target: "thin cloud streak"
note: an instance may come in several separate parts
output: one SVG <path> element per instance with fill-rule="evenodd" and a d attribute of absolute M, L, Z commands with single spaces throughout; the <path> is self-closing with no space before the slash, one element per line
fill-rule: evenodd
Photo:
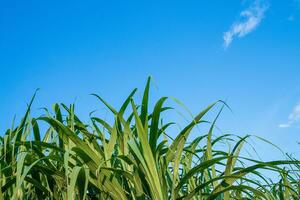
<path fill-rule="evenodd" d="M 295 123 L 300 121 L 300 101 L 294 108 L 292 112 L 292 114 L 291 112 L 288 118 L 288 122 L 281 124 L 278 125 L 279 128 L 286 128 L 290 127 Z"/>
<path fill-rule="evenodd" d="M 229 47 L 235 37 L 241 38 L 245 36 L 254 30 L 261 22 L 268 7 L 266 4 L 262 4 L 257 1 L 255 1 L 249 8 L 245 10 L 240 13 L 240 19 L 236 22 L 234 22 L 229 30 L 223 34 L 223 44 L 225 49 Z"/>

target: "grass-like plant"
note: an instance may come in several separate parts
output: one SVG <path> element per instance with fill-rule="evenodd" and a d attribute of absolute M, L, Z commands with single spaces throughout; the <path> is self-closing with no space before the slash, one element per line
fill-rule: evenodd
<path fill-rule="evenodd" d="M 74 105 L 54 104 L 52 112 L 45 110 L 45 115 L 35 118 L 30 117 L 30 109 L 33 97 L 23 118 L 18 125 L 7 130 L 0 138 L 0 199 L 61 199 L 65 200 L 82 199 L 113 199 L 120 200 L 133 199 L 176 200 L 182 199 L 205 200 L 222 199 L 226 200 L 233 199 L 300 199 L 300 186 L 299 178 L 300 161 L 288 156 L 285 160 L 270 161 L 266 162 L 250 157 L 244 157 L 239 154 L 250 136 L 240 137 L 228 134 L 218 136 L 212 135 L 220 112 L 210 124 L 206 134 L 202 134 L 189 140 L 189 136 L 194 128 L 208 123 L 204 118 L 206 114 L 218 104 L 225 106 L 224 102 L 220 101 L 213 103 L 203 110 L 188 124 L 177 133 L 173 129 L 169 129 L 173 122 L 163 123 L 161 116 L 163 112 L 167 114 L 170 107 L 163 106 L 167 97 L 160 98 L 154 106 L 153 111 L 149 111 L 148 103 L 150 82 L 150 77 L 146 85 L 141 103 L 137 105 L 134 100 L 135 89 L 124 102 L 120 109 L 115 109 L 100 97 L 95 95 L 112 113 L 114 120 L 106 120 L 91 115 L 90 124 L 84 124 L 74 112 Z M 264 172 L 276 173 L 280 178 L 275 182 L 267 177 Z M 220 143 L 224 146 L 224 142 L 230 144 L 231 148 L 217 148 Z M 47 128 L 39 128 L 42 122 L 47 122 Z M 173 140 L 169 135 L 176 136 Z"/>

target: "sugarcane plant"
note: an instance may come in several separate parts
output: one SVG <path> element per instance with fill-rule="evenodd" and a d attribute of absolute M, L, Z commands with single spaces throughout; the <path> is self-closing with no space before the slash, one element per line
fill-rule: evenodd
<path fill-rule="evenodd" d="M 119 109 L 115 109 L 100 96 L 92 94 L 103 104 L 108 108 L 114 120 L 106 120 L 91 113 L 89 123 L 83 123 L 76 114 L 74 105 L 54 104 L 51 111 L 45 109 L 44 114 L 36 118 L 30 116 L 30 111 L 35 95 L 34 95 L 22 120 L 3 133 L 0 138 L 0 199 L 40 199 L 67 200 L 82 199 L 151 200 L 174 200 L 253 199 L 266 200 L 285 199 L 300 199 L 300 162 L 288 154 L 283 160 L 265 161 L 241 153 L 252 136 L 248 135 L 243 137 L 231 134 L 214 135 L 216 124 L 222 110 L 228 106 L 222 101 L 216 101 L 194 116 L 188 124 L 177 132 L 171 128 L 176 123 L 164 121 L 162 115 L 167 116 L 172 108 L 166 105 L 167 96 L 160 98 L 153 106 L 153 110 L 149 112 L 149 93 L 151 78 L 148 78 L 140 105 L 135 103 L 136 88 L 132 91 Z M 207 113 L 219 108 L 215 117 L 211 120 L 205 119 Z M 207 127 L 193 137 L 189 137 L 196 127 L 200 128 Z M 275 179 L 266 176 L 270 173 L 275 174 Z"/>

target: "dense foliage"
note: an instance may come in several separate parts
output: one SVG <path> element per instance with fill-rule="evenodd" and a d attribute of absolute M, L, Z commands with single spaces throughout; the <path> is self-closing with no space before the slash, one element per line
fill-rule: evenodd
<path fill-rule="evenodd" d="M 52 111 L 46 110 L 44 115 L 37 118 L 30 117 L 30 107 L 33 100 L 29 104 L 27 112 L 19 124 L 6 131 L 0 138 L 0 199 L 115 199 L 119 200 L 134 199 L 153 199 L 157 200 L 178 199 L 208 200 L 219 199 L 300 199 L 299 161 L 287 156 L 285 160 L 270 161 L 266 162 L 250 157 L 241 157 L 240 152 L 250 136 L 240 137 L 228 134 L 217 136 L 213 135 L 215 124 L 220 112 L 211 123 L 203 119 L 207 113 L 217 105 L 223 108 L 224 102 L 220 101 L 213 103 L 202 111 L 186 126 L 176 133 L 170 128 L 174 123 L 163 123 L 161 113 L 167 114 L 170 107 L 164 107 L 167 97 L 160 98 L 154 106 L 153 111 L 149 113 L 148 102 L 150 77 L 145 88 L 140 106 L 136 105 L 133 99 L 136 89 L 127 98 L 119 110 L 114 109 L 99 96 L 95 95 L 112 113 L 114 120 L 104 120 L 91 114 L 90 124 L 84 124 L 74 112 L 74 105 L 55 104 Z M 210 124 L 206 134 L 202 134 L 190 140 L 188 138 L 194 127 Z M 270 172 L 275 173 L 279 177 L 277 182 L 265 176 Z M 215 148 L 220 144 L 228 144 L 228 148 Z M 41 128 L 41 124 L 46 122 L 47 128 Z"/>

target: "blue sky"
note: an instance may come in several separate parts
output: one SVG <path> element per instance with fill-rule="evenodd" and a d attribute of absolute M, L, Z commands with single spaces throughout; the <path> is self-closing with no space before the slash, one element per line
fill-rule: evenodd
<path fill-rule="evenodd" d="M 33 113 L 39 113 L 39 107 L 50 107 L 55 102 L 76 103 L 79 116 L 86 117 L 91 110 L 104 108 L 89 93 L 98 93 L 117 107 L 135 86 L 142 89 L 148 76 L 152 74 L 159 88 L 154 90 L 153 99 L 163 95 L 176 97 L 182 101 L 195 113 L 214 101 L 220 99 L 226 100 L 234 112 L 225 111 L 219 124 L 222 131 L 240 134 L 255 134 L 270 140 L 288 152 L 295 153 L 299 152 L 300 130 L 300 100 L 300 0 L 265 0 L 201 1 L 197 0 L 185 1 L 28 1 L 12 1 L 0 1 L 0 80 L 1 90 L 0 111 L 1 115 L 0 126 L 1 131 L 10 126 L 14 115 L 21 117 L 26 105 L 36 88 L 41 88 L 33 107 Z M 277 156 L 269 148 L 262 146 L 267 156 Z"/>

